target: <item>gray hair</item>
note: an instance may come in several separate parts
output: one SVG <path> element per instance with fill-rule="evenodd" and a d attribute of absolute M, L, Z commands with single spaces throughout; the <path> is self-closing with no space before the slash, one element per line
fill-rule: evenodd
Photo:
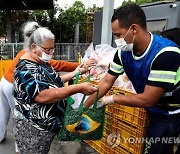
<path fill-rule="evenodd" d="M 24 48 L 28 50 L 29 51 L 31 44 L 35 43 L 36 44 L 40 45 L 46 41 L 48 39 L 53 39 L 53 41 L 55 37 L 54 35 L 49 29 L 45 27 L 41 27 L 37 22 L 28 22 L 26 23 L 25 23 L 23 28 L 24 40 Z"/>

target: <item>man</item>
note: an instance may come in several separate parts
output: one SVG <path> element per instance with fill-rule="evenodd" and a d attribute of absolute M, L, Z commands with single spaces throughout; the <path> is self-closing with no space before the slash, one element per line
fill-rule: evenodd
<path fill-rule="evenodd" d="M 113 61 L 110 66 L 110 68 L 104 78 L 98 83 L 99 91 L 99 98 L 103 97 L 101 101 L 102 105 L 105 105 L 109 103 L 117 103 L 123 105 L 135 107 L 143 107 L 147 108 L 149 119 L 149 124 L 146 135 L 148 139 L 145 146 L 144 153 L 153 154 L 157 153 L 160 154 L 172 154 L 174 142 L 172 143 L 166 144 L 162 142 L 163 138 L 172 137 L 175 139 L 180 135 L 180 67 L 180 50 L 178 46 L 170 40 L 154 35 L 150 32 L 147 31 L 145 14 L 141 8 L 135 4 L 128 4 L 130 5 L 122 6 L 115 11 L 111 21 L 112 25 L 112 30 L 116 38 L 115 41 L 119 49 L 115 55 Z M 112 86 L 119 75 L 123 73 L 125 72 L 132 83 L 137 93 L 136 95 L 127 96 L 123 95 L 118 95 L 104 96 Z M 92 94 L 87 100 L 83 106 L 88 107 L 92 104 L 96 94 Z M 161 139 L 159 142 L 155 143 L 150 142 L 150 138 L 156 139 L 155 136 Z"/>

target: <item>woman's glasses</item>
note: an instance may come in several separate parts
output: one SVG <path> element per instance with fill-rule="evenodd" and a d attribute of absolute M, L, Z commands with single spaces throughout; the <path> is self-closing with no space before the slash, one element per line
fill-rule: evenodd
<path fill-rule="evenodd" d="M 42 46 L 38 45 L 40 47 L 45 50 L 48 54 L 51 52 L 55 53 L 54 52 L 54 49 L 56 48 L 46 48 Z"/>

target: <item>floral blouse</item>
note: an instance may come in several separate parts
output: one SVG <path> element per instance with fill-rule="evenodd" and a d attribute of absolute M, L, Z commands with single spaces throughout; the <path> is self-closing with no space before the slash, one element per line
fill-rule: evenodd
<path fill-rule="evenodd" d="M 36 102 L 35 99 L 39 92 L 43 91 L 44 89 L 53 88 L 63 87 L 65 85 L 64 84 L 61 79 L 48 63 L 44 64 L 37 63 L 29 60 L 23 59 L 18 62 L 18 63 L 15 70 L 14 79 L 14 88 L 13 95 L 15 103 L 15 109 L 16 113 L 19 113 L 20 117 L 26 119 L 27 121 L 32 123 L 32 125 L 40 130 L 46 130 L 52 132 L 58 132 L 62 125 L 63 120 L 64 116 L 65 104 L 66 104 L 65 100 L 60 100 L 56 102 L 45 104 Z"/>

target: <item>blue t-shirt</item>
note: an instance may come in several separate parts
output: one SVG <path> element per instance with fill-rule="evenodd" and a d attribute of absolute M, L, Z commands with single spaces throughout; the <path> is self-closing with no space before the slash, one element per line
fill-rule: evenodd
<path fill-rule="evenodd" d="M 62 121 L 64 117 L 64 113 L 66 101 L 64 100 L 60 100 L 56 102 L 45 104 L 36 102 L 35 99 L 39 92 L 43 91 L 44 89 L 55 88 L 63 87 L 64 85 L 60 77 L 59 76 L 52 68 L 48 63 L 42 65 L 42 64 L 38 63 L 28 60 L 23 59 L 18 62 L 18 63 L 15 70 L 14 79 L 14 90 L 13 95 L 15 103 L 15 109 L 23 115 L 23 119 L 24 118 L 30 122 L 31 122 L 33 126 L 34 126 L 40 130 L 46 130 L 52 132 L 58 132 L 62 125 Z"/>

